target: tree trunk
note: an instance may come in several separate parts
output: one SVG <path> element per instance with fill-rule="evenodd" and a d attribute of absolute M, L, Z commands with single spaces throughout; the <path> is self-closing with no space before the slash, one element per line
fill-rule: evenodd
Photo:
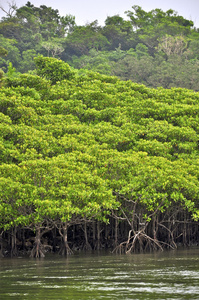
<path fill-rule="evenodd" d="M 31 252 L 30 257 L 41 258 L 45 257 L 45 254 L 44 254 L 42 245 L 41 240 L 41 228 L 38 226 L 36 229 L 36 233 L 34 246 Z"/>
<path fill-rule="evenodd" d="M 57 232 L 56 234 L 56 230 L 55 226 L 52 230 L 53 244 L 53 248 L 52 246 L 53 252 L 56 252 L 56 236 Z"/>
<path fill-rule="evenodd" d="M 17 256 L 18 253 L 17 248 L 17 244 L 16 231 L 16 227 L 14 227 L 13 229 L 12 227 L 11 236 L 11 257 L 16 256 Z"/>
<path fill-rule="evenodd" d="M 118 243 L 118 219 L 115 219 L 115 236 L 114 243 L 114 247 L 117 247 Z"/>
<path fill-rule="evenodd" d="M 3 234 L 3 230 L 0 234 L 0 257 L 4 257 L 3 252 L 3 236 L 2 238 Z"/>
<path fill-rule="evenodd" d="M 94 219 L 92 222 L 92 226 L 93 232 L 92 230 L 93 236 L 93 245 L 95 245 L 96 237 L 96 223 Z"/>
<path fill-rule="evenodd" d="M 85 241 L 84 250 L 89 251 L 93 250 L 92 249 L 92 248 L 88 241 L 88 236 L 87 227 L 87 223 L 88 222 L 84 221 L 84 233 Z"/>
<path fill-rule="evenodd" d="M 99 250 L 100 250 L 100 223 L 101 222 L 97 221 L 97 242 L 96 249 Z"/>
<path fill-rule="evenodd" d="M 59 252 L 59 254 L 67 256 L 68 255 L 73 254 L 73 253 L 69 246 L 68 241 L 68 227 L 69 227 L 66 221 L 64 224 L 63 222 L 62 230 L 59 230 L 60 234 L 62 237 L 63 243 L 61 248 Z"/>

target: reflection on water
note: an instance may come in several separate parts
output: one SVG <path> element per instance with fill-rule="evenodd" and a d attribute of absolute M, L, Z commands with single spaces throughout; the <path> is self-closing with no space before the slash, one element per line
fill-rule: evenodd
<path fill-rule="evenodd" d="M 135 299 L 139 300 L 156 299 L 199 299 L 199 248 L 192 248 L 192 249 L 153 253 L 153 254 L 118 255 L 106 254 L 79 254 L 66 258 L 50 255 L 43 259 L 18 258 L 14 259 L 0 259 L 0 299 L 4 300 L 9 299 L 31 300 L 44 299 L 70 299 Z"/>

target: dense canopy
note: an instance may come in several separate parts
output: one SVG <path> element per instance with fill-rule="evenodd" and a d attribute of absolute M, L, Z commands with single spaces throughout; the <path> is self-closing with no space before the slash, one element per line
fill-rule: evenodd
<path fill-rule="evenodd" d="M 122 81 L 116 77 L 104 75 L 90 71 L 73 69 L 63 61 L 53 58 L 38 56 L 35 60 L 38 75 L 22 74 L 17 76 L 11 75 L 4 78 L 0 91 L 0 155 L 1 159 L 0 170 L 0 224 L 1 236 L 7 239 L 11 236 L 11 250 L 14 255 L 19 247 L 23 248 L 30 240 L 30 236 L 36 236 L 35 247 L 32 243 L 32 256 L 43 256 L 41 237 L 47 235 L 49 247 L 57 246 L 62 253 L 70 253 L 73 246 L 78 248 L 81 241 L 86 249 L 99 247 L 105 244 L 116 251 L 130 252 L 136 250 L 153 249 L 166 247 L 175 247 L 178 242 L 185 243 L 196 242 L 197 238 L 199 211 L 199 157 L 198 145 L 199 123 L 199 93 L 191 90 L 180 88 L 165 89 L 161 88 L 154 89 L 129 81 Z M 63 248 L 52 243 L 57 235 L 61 235 Z M 72 245 L 67 244 L 69 238 Z"/>

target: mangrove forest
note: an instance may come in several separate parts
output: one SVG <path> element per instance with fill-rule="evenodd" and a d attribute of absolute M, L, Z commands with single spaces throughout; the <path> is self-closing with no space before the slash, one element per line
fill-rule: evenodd
<path fill-rule="evenodd" d="M 165 12 L 159 9 L 147 13 L 140 6 L 133 6 L 131 11 L 126 12 L 129 19 L 125 20 L 119 16 L 106 17 L 105 26 L 99 26 L 96 21 L 81 27 L 75 23 L 75 17 L 68 15 L 62 18 L 57 11 L 43 5 L 36 7 L 29 2 L 19 9 L 13 4 L 0 21 L 0 187 L 0 256 L 28 255 L 32 257 L 43 257 L 49 252 L 66 255 L 81 251 L 107 250 L 113 253 L 130 253 L 169 249 L 174 249 L 180 246 L 198 245 L 199 241 L 199 52 L 199 30 L 195 28 L 193 22 L 185 19 L 172 10 Z"/>
<path fill-rule="evenodd" d="M 0 174 L 0 221 L 1 255 L 15 255 L 19 252 L 29 252 L 32 257 L 43 257 L 46 251 L 51 251 L 66 254 L 81 250 L 108 249 L 117 253 L 131 253 L 135 251 L 151 251 L 157 249 L 176 248 L 178 244 L 185 245 L 197 244 L 199 240 L 198 230 L 199 206 L 199 155 L 198 145 L 199 123 L 199 92 L 181 88 L 166 89 L 162 88 L 153 89 L 139 84 L 90 71 L 74 69 L 64 62 L 55 58 L 38 56 L 35 60 L 37 74 L 23 74 L 3 77 L 0 92 L 0 110 L 1 128 L 0 153 L 1 157 Z"/>

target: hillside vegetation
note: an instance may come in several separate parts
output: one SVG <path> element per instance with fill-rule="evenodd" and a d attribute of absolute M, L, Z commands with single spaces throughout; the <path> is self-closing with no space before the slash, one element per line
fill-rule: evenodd
<path fill-rule="evenodd" d="M 35 59 L 38 75 L 22 74 L 17 76 L 13 73 L 4 78 L 0 91 L 0 159 L 0 217 L 1 249 L 2 255 L 8 251 L 15 256 L 19 250 L 31 251 L 31 256 L 42 257 L 47 249 L 65 254 L 81 249 L 85 250 L 107 248 L 117 252 L 129 252 L 168 248 L 175 248 L 178 243 L 186 245 L 198 242 L 199 194 L 199 155 L 198 145 L 199 123 L 199 93 L 191 90 L 179 88 L 165 89 L 161 88 L 154 89 L 129 81 L 122 81 L 116 77 L 104 75 L 90 71 L 73 69 L 66 63 L 58 59 L 39 56 Z"/>
<path fill-rule="evenodd" d="M 61 16 L 58 10 L 44 5 L 36 7 L 28 1 L 24 6 L 18 8 L 14 5 L 10 5 L 8 11 L 4 11 L 5 15 L 0 21 L 0 67 L 6 74 L 11 63 L 17 72 L 26 73 L 35 69 L 34 57 L 41 55 L 59 58 L 75 68 L 80 69 L 87 69 L 104 74 L 118 77 L 123 80 L 130 80 L 153 88 L 161 86 L 165 88 L 180 87 L 198 91 L 199 73 L 199 29 L 195 27 L 193 21 L 186 19 L 171 9 L 165 12 L 158 8 L 148 12 L 136 4 L 127 11 L 125 19 L 117 15 L 107 17 L 104 26 L 98 24 L 97 20 L 81 26 L 75 23 L 75 16 L 68 15 Z"/>

